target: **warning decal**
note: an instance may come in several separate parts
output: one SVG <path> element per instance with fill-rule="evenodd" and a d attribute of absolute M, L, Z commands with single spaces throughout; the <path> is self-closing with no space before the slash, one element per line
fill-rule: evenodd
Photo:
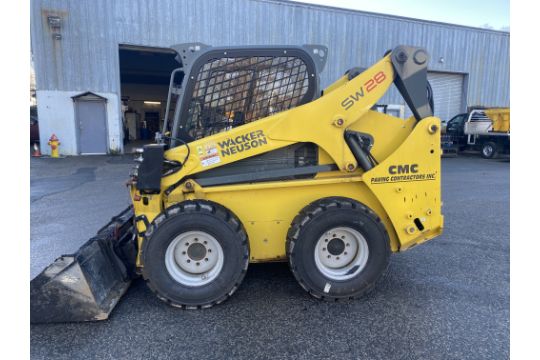
<path fill-rule="evenodd" d="M 221 163 L 221 159 L 218 153 L 218 150 L 215 143 L 208 143 L 197 147 L 197 151 L 202 167 L 206 167 Z"/>

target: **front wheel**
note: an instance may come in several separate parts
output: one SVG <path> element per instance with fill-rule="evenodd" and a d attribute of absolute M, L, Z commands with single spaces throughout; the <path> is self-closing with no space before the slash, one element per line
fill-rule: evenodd
<path fill-rule="evenodd" d="M 382 276 L 388 266 L 390 251 L 388 234 L 380 219 L 371 209 L 352 199 L 333 197 L 319 200 L 306 207 L 294 220 L 288 233 L 287 250 L 290 267 L 295 277 L 302 287 L 315 297 L 330 300 L 346 299 L 362 296 L 372 289 L 377 280 Z"/>
<path fill-rule="evenodd" d="M 205 308 L 220 303 L 233 294 L 243 280 L 249 261 L 249 249 L 247 235 L 239 220 L 229 211 L 220 205 L 207 201 L 198 200 L 196 201 L 187 201 L 169 208 L 155 219 L 146 233 L 147 237 L 144 242 L 142 252 L 143 267 L 142 274 L 151 290 L 162 300 L 176 307 L 191 308 Z"/>

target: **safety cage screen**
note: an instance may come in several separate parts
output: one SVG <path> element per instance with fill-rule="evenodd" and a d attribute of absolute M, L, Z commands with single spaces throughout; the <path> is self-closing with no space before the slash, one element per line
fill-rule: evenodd
<path fill-rule="evenodd" d="M 310 72 L 304 60 L 296 56 L 244 56 L 235 57 L 211 58 L 199 68 L 195 81 L 188 106 L 187 118 L 184 124 L 183 134 L 187 132 L 189 140 L 195 140 L 242 125 L 297 106 L 309 101 L 308 91 L 310 87 Z"/>

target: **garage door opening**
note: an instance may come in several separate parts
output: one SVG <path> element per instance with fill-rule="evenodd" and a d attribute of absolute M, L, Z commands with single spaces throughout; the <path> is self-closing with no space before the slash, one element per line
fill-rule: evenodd
<path fill-rule="evenodd" d="M 168 90 L 171 72 L 181 65 L 175 60 L 176 53 L 170 49 L 121 45 L 119 49 L 122 110 L 124 149 L 125 153 L 133 152 L 135 148 L 140 147 L 153 141 L 156 132 L 161 130 L 165 113 Z M 170 113 L 174 112 L 175 103 L 171 105 Z"/>

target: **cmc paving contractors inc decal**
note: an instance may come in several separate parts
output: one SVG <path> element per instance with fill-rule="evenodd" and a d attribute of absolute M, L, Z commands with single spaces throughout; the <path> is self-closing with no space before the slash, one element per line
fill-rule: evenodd
<path fill-rule="evenodd" d="M 418 164 L 405 164 L 403 165 L 390 165 L 388 168 L 389 176 L 375 177 L 371 177 L 371 184 L 379 184 L 400 182 L 423 181 L 428 181 L 436 179 L 436 173 L 421 173 Z"/>
<path fill-rule="evenodd" d="M 205 167 L 217 164 L 221 162 L 221 157 L 225 157 L 240 153 L 251 149 L 266 145 L 267 143 L 267 138 L 262 130 L 258 130 L 237 136 L 228 138 L 222 141 L 218 141 L 217 144 L 213 142 L 207 143 L 201 146 L 197 146 L 197 150 L 202 167 Z"/>

